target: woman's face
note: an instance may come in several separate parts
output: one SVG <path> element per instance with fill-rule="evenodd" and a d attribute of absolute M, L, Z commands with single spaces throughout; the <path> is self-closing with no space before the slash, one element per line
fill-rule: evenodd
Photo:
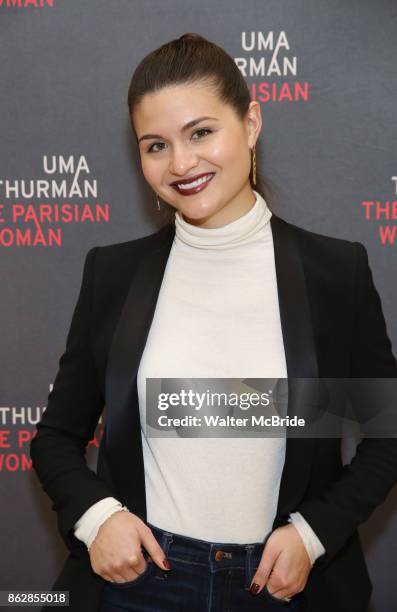
<path fill-rule="evenodd" d="M 253 206 L 255 199 L 249 181 L 251 162 L 251 149 L 255 144 L 261 128 L 261 119 L 259 103 L 252 101 L 246 116 L 242 122 L 236 115 L 233 108 L 222 103 L 210 87 L 201 83 L 168 87 L 154 93 L 146 94 L 134 110 L 132 119 L 139 146 L 142 170 L 146 180 L 159 197 L 181 212 L 188 222 L 204 227 L 219 227 L 231 222 L 247 212 Z M 202 175 L 203 184 L 190 184 L 197 175 Z M 177 185 L 186 180 L 184 188 Z"/>

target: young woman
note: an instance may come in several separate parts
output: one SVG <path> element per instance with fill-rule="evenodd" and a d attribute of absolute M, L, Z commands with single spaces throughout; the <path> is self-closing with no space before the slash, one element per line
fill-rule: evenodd
<path fill-rule="evenodd" d="M 147 611 L 273 611 L 282 607 L 293 611 L 360 612 L 367 610 L 371 586 L 357 530 L 396 483 L 397 441 L 392 439 L 363 440 L 350 466 L 341 465 L 340 439 L 293 438 L 288 436 L 252 438 L 156 438 L 146 435 L 146 378 L 393 377 L 397 376 L 397 367 L 365 249 L 360 243 L 323 236 L 289 224 L 270 211 L 266 190 L 256 173 L 256 147 L 262 124 L 259 103 L 251 101 L 246 83 L 232 58 L 221 48 L 198 35 L 187 34 L 152 51 L 135 69 L 128 95 L 129 111 L 145 180 L 172 215 L 157 233 L 124 243 L 92 248 L 87 254 L 80 293 L 52 392 L 31 447 L 33 466 L 58 515 L 59 530 L 71 553 L 52 590 L 69 590 L 72 611 L 96 612 Z M 99 451 L 97 475 L 88 468 L 83 455 L 105 405 L 105 428 Z"/>

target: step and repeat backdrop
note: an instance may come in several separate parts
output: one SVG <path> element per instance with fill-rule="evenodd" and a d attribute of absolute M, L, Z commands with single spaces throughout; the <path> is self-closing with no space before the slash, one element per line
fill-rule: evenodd
<path fill-rule="evenodd" d="M 128 118 L 127 90 L 134 68 L 146 53 L 185 32 L 196 32 L 224 47 L 237 63 L 262 111 L 260 171 L 271 185 L 269 204 L 279 217 L 322 234 L 363 242 L 367 248 L 393 346 L 397 348 L 397 168 L 396 57 L 397 5 L 395 0 L 322 0 L 249 0 L 189 1 L 161 0 L 0 0 L 0 116 L 1 128 L 0 169 L 1 362 L 0 375 L 0 504 L 1 534 L 0 589 L 50 589 L 68 553 L 56 528 L 56 516 L 31 467 L 28 445 L 44 409 L 57 370 L 80 285 L 84 256 L 91 247 L 130 240 L 153 232 L 165 223 L 157 211 L 156 197 L 141 175 L 139 157 Z M 373 585 L 371 612 L 390 612 L 397 607 L 396 563 L 397 553 L 397 493 L 395 488 L 360 530 Z M 94 468 L 103 427 L 100 423 L 87 451 L 87 462 Z M 349 461 L 355 449 L 353 440 L 343 441 L 344 461 Z"/>

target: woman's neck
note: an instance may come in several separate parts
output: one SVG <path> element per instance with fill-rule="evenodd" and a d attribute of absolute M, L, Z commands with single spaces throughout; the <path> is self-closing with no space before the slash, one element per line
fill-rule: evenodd
<path fill-rule="evenodd" d="M 269 221 L 272 214 L 265 200 L 258 192 L 254 191 L 255 201 L 249 210 L 233 221 L 219 227 L 211 228 L 194 225 L 188 222 L 183 216 L 180 211 L 176 211 L 175 216 L 175 239 L 180 242 L 193 248 L 204 249 L 223 249 L 248 243 L 258 239 L 263 229 Z"/>

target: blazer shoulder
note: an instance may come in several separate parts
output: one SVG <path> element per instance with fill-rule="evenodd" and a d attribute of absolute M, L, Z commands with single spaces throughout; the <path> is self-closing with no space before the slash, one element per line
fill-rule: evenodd
<path fill-rule="evenodd" d="M 320 260 L 332 261 L 336 264 L 339 260 L 342 265 L 348 259 L 354 260 L 357 256 L 358 248 L 365 249 L 363 245 L 356 241 L 344 238 L 332 236 L 313 231 L 280 218 L 276 216 L 276 222 L 285 226 L 297 242 L 303 254 L 312 259 L 318 256 Z"/>
<path fill-rule="evenodd" d="M 103 253 L 108 255 L 121 254 L 139 249 L 144 249 L 142 250 L 161 247 L 169 236 L 173 227 L 173 223 L 169 222 L 154 232 L 134 239 L 122 242 L 108 244 L 98 247 Z"/>
<path fill-rule="evenodd" d="M 108 264 L 112 267 L 116 264 L 121 266 L 128 265 L 138 256 L 141 254 L 162 248 L 165 245 L 170 243 L 174 226 L 173 222 L 169 222 L 157 230 L 150 234 L 127 241 L 98 246 L 94 248 L 96 252 L 96 260 L 98 265 Z"/>
<path fill-rule="evenodd" d="M 353 287 L 364 253 L 366 257 L 366 249 L 361 243 L 343 238 L 328 235 L 313 231 L 281 219 L 277 219 L 275 224 L 280 224 L 297 246 L 303 261 L 304 267 L 309 278 L 316 279 L 324 285 L 328 282 L 330 286 L 334 287 L 338 285 L 344 287 L 346 282 Z"/>
<path fill-rule="evenodd" d="M 333 247 L 337 249 L 351 249 L 353 245 L 357 244 L 355 241 L 316 232 L 295 224 L 279 217 L 277 217 L 279 221 L 286 225 L 299 239 L 315 244 L 323 245 L 331 248 Z"/>

